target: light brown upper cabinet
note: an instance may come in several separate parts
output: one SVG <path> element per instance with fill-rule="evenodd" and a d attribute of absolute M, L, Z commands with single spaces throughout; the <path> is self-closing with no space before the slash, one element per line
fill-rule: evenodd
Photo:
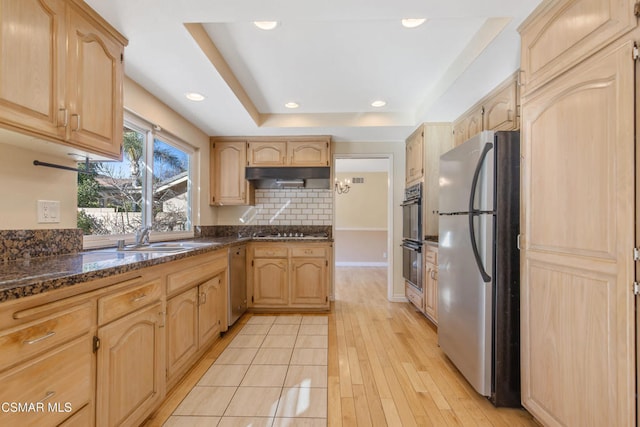
<path fill-rule="evenodd" d="M 483 129 L 496 131 L 503 130 L 513 130 L 518 128 L 518 119 L 517 108 L 518 104 L 517 95 L 517 82 L 512 80 L 501 85 L 494 90 L 490 98 L 483 105 L 484 110 L 483 115 Z"/>
<path fill-rule="evenodd" d="M 248 142 L 247 165 L 254 167 L 302 166 L 321 167 L 325 167 L 329 166 L 330 154 L 330 137 L 326 136 L 312 137 L 293 137 L 287 138 L 281 137 L 267 138 L 250 138 Z"/>
<path fill-rule="evenodd" d="M 123 51 L 127 41 L 83 2 L 76 0 L 5 0 L 0 3 L 0 44 L 2 48 L 2 60 L 0 66 L 0 126 L 63 143 L 104 157 L 116 159 L 121 157 L 123 115 L 122 96 L 123 74 Z"/>
<path fill-rule="evenodd" d="M 252 142 L 248 144 L 248 166 L 285 166 L 287 151 L 287 141 L 266 141 L 264 142 Z"/>
<path fill-rule="evenodd" d="M 519 87 L 517 79 L 517 73 L 514 73 L 470 108 L 453 123 L 454 133 L 454 145 L 458 146 L 470 138 L 484 130 L 491 130 L 495 131 L 504 130 L 516 130 L 520 128 L 519 111 Z"/>
<path fill-rule="evenodd" d="M 406 140 L 405 147 L 405 160 L 406 164 L 405 173 L 405 185 L 408 186 L 415 184 L 423 179 L 424 175 L 424 133 L 423 126 L 419 126 Z"/>
<path fill-rule="evenodd" d="M 545 19 L 529 19 L 522 27 L 526 27 L 526 31 L 521 31 L 522 48 L 521 53 L 521 67 L 523 71 L 521 77 L 522 93 L 529 93 L 553 78 L 591 55 L 609 43 L 637 26 L 637 19 L 634 15 L 634 1 L 612 0 L 589 0 L 561 1 L 544 1 L 534 14 L 537 16 L 545 15 Z"/>
<path fill-rule="evenodd" d="M 249 205 L 254 203 L 255 191 L 253 186 L 245 178 L 245 172 L 247 153 L 247 145 L 246 141 L 223 141 L 212 138 L 210 157 L 210 186 L 211 192 L 210 201 L 210 205 L 220 206 L 227 205 Z"/>
<path fill-rule="evenodd" d="M 454 122 L 454 141 L 456 146 L 461 144 L 470 138 L 483 130 L 483 115 L 484 109 L 480 106 L 475 106 Z"/>

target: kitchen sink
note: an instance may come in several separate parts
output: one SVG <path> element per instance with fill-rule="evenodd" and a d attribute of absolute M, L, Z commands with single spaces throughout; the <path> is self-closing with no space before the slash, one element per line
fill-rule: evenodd
<path fill-rule="evenodd" d="M 166 253 L 177 252 L 206 247 L 218 245 L 218 243 L 212 242 L 165 242 L 161 243 L 154 243 L 147 245 L 131 246 L 127 246 L 117 251 L 130 252 L 161 252 Z"/>

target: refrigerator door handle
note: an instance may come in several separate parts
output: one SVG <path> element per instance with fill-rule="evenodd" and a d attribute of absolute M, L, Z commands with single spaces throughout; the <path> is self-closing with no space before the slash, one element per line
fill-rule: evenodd
<path fill-rule="evenodd" d="M 493 143 L 487 143 L 484 148 L 477 163 L 473 178 L 470 192 L 469 207 L 469 231 L 472 249 L 477 266 L 484 281 L 487 282 L 491 281 L 491 277 L 486 271 L 482 262 L 478 249 L 475 236 L 474 217 L 479 215 L 482 212 L 474 209 L 475 195 L 479 177 L 479 175 L 486 157 L 489 152 L 493 147 Z"/>

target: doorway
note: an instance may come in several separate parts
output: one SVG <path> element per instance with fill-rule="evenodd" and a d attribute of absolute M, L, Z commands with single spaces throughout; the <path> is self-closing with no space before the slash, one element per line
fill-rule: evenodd
<path fill-rule="evenodd" d="M 393 235 L 392 200 L 392 155 L 368 155 L 336 155 L 334 171 L 334 228 L 333 235 L 335 243 L 335 265 L 336 273 L 340 270 L 368 268 L 380 271 L 387 277 L 387 295 L 390 300 L 393 293 L 393 253 L 391 244 Z"/>

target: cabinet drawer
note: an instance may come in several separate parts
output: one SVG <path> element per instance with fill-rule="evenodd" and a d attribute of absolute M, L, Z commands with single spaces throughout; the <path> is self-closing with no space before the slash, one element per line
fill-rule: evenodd
<path fill-rule="evenodd" d="M 259 247 L 254 247 L 253 252 L 254 258 L 286 258 L 288 254 L 288 250 L 286 247 L 270 246 L 257 246 Z"/>
<path fill-rule="evenodd" d="M 73 415 L 57 427 L 89 427 L 94 425 L 93 420 L 93 405 L 88 404 L 78 411 Z"/>
<path fill-rule="evenodd" d="M 419 310 L 424 311 L 423 294 L 416 289 L 412 286 L 405 282 L 405 294 L 407 298 L 412 304 L 416 306 Z"/>
<path fill-rule="evenodd" d="M 216 259 L 203 261 L 190 267 L 182 267 L 182 263 L 175 264 L 178 272 L 167 275 L 167 295 L 173 295 L 180 291 L 199 284 L 216 275 L 223 271 L 227 268 L 228 258 L 225 252 L 224 256 L 218 256 Z"/>
<path fill-rule="evenodd" d="M 102 325 L 125 315 L 137 309 L 160 299 L 161 291 L 160 280 L 158 279 L 130 288 L 128 288 L 107 296 L 103 297 L 98 300 L 98 323 Z"/>
<path fill-rule="evenodd" d="M 88 331 L 92 323 L 92 306 L 91 302 L 86 303 L 47 317 L 1 333 L 0 340 L 0 369 L 20 362 L 80 335 Z"/>
<path fill-rule="evenodd" d="M 426 248 L 424 258 L 425 256 L 425 261 L 431 263 L 435 265 L 437 265 L 437 251 L 435 251 L 431 249 L 427 246 Z"/>
<path fill-rule="evenodd" d="M 70 416 L 73 411 L 81 408 L 91 400 L 92 392 L 92 357 L 91 338 L 89 334 L 53 350 L 39 358 L 8 371 L 0 377 L 0 402 L 11 404 L 28 404 L 31 410 L 2 411 L 2 425 L 25 426 L 55 426 Z"/>
<path fill-rule="evenodd" d="M 309 257 L 324 258 L 326 255 L 326 248 L 322 247 L 293 247 L 292 250 L 292 257 Z"/>

